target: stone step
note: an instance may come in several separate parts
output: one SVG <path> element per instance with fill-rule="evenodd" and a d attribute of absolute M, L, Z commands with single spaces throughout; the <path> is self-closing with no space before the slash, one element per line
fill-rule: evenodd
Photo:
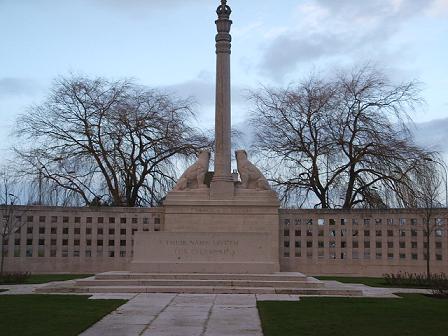
<path fill-rule="evenodd" d="M 197 287 L 193 286 L 187 287 L 165 286 L 113 286 L 101 287 L 97 286 L 91 287 L 83 287 L 73 286 L 71 287 L 43 287 L 36 290 L 36 292 L 43 293 L 172 293 L 195 294 L 281 294 L 315 296 L 363 296 L 362 291 L 358 290 L 349 289 L 311 288 L 279 288 L 257 287 L 219 287 L 203 286 Z"/>
<path fill-rule="evenodd" d="M 324 286 L 323 282 L 317 280 L 311 279 L 307 281 L 279 281 L 257 280 L 212 280 L 208 279 L 204 280 L 178 279 L 119 279 L 109 279 L 107 280 L 91 279 L 76 281 L 76 286 L 84 286 L 89 287 L 93 286 L 104 287 L 108 286 L 112 287 L 117 286 L 121 287 L 125 286 L 138 287 L 142 286 L 155 287 L 160 287 L 164 286 L 173 287 L 242 287 L 256 287 L 279 288 L 321 288 Z"/>
<path fill-rule="evenodd" d="M 259 274 L 212 274 L 190 273 L 142 273 L 120 272 L 106 272 L 95 275 L 95 279 L 100 280 L 108 280 L 131 279 L 133 280 L 154 279 L 162 280 L 167 279 L 194 280 L 242 280 L 265 281 L 307 281 L 310 279 L 316 280 L 316 279 L 307 277 L 301 273 L 297 273 L 293 272 L 287 273 Z"/>

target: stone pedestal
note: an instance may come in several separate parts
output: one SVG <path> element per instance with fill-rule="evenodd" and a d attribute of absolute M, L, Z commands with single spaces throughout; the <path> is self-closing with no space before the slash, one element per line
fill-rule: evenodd
<path fill-rule="evenodd" d="M 279 271 L 279 261 L 278 202 L 275 192 L 269 191 L 245 190 L 235 189 L 234 198 L 225 200 L 211 200 L 210 190 L 198 189 L 186 191 L 169 193 L 165 202 L 165 215 L 163 232 L 159 233 L 136 232 L 134 252 L 134 259 L 131 266 L 131 271 L 138 272 L 209 273 L 271 273 Z"/>
<path fill-rule="evenodd" d="M 210 190 L 210 199 L 215 200 L 225 200 L 232 199 L 234 194 L 234 183 L 233 179 L 230 175 L 229 177 L 221 179 L 215 179 L 211 181 Z"/>

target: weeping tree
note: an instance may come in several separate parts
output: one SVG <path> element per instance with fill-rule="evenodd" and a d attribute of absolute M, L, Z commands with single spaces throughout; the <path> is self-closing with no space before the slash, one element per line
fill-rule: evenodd
<path fill-rule="evenodd" d="M 101 78 L 90 79 L 85 77 L 73 76 L 57 79 L 45 103 L 31 107 L 27 113 L 19 117 L 17 124 L 17 133 L 23 145 L 14 149 L 21 164 L 20 174 L 38 178 L 39 200 L 42 201 L 42 182 L 46 183 L 46 195 L 63 195 L 63 199 L 72 199 L 87 205 L 139 206 L 146 205 L 155 206 L 173 185 L 176 171 L 175 166 L 178 160 L 210 145 L 210 140 L 191 125 L 193 114 L 191 101 L 174 97 L 157 90 L 145 87 L 128 80 L 111 81 Z"/>
<path fill-rule="evenodd" d="M 410 173 L 403 177 L 404 183 L 397 185 L 397 194 L 404 207 L 411 208 L 416 208 L 420 210 L 423 226 L 423 233 L 425 238 L 426 270 L 427 279 L 430 280 L 431 276 L 430 266 L 431 262 L 431 239 L 437 229 L 442 223 L 438 221 L 436 214 L 444 207 L 440 199 L 441 194 L 440 191 L 443 181 L 441 174 L 439 165 L 443 165 L 440 157 L 427 157 L 421 165 Z"/>
<path fill-rule="evenodd" d="M 415 196 L 416 205 L 423 210 L 422 213 L 424 228 L 424 234 L 426 242 L 426 267 L 427 279 L 431 279 L 430 262 L 431 264 L 431 238 L 438 225 L 440 224 L 435 217 L 435 213 L 437 209 L 443 207 L 439 200 L 440 194 L 441 178 L 433 162 L 427 162 L 416 175 L 416 181 L 415 185 L 416 187 L 413 192 Z"/>
<path fill-rule="evenodd" d="M 416 145 L 407 126 L 410 120 L 407 113 L 421 102 L 417 83 L 409 82 L 398 84 L 391 83 L 384 74 L 367 66 L 328 78 L 310 77 L 286 89 L 266 88 L 253 92 L 250 97 L 254 106 L 251 117 L 251 123 L 255 131 L 255 147 L 265 162 L 271 180 L 279 191 L 285 203 L 298 206 L 311 205 L 324 208 L 386 207 L 391 204 L 385 195 L 393 189 L 395 185 L 404 182 L 402 177 L 417 168 L 430 153 Z"/>

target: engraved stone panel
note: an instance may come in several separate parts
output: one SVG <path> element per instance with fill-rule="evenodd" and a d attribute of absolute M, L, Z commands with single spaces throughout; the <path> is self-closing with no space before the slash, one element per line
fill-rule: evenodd
<path fill-rule="evenodd" d="M 156 262 L 256 262 L 270 261 L 271 257 L 271 248 L 270 235 L 267 233 L 251 233 L 247 232 L 239 233 L 201 233 L 147 232 L 137 233 L 134 255 L 134 261 L 139 262 L 145 261 Z"/>

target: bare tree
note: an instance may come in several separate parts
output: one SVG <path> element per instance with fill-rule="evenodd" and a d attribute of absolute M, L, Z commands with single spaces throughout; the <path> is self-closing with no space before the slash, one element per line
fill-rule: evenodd
<path fill-rule="evenodd" d="M 431 238 L 439 225 L 441 224 L 436 217 L 436 212 L 443 206 L 440 200 L 440 189 L 442 180 L 441 175 L 437 167 L 437 162 L 436 158 L 428 157 L 421 165 L 410 174 L 406 175 L 407 182 L 401 185 L 400 196 L 404 205 L 410 208 L 417 208 L 421 210 L 421 215 L 423 223 L 423 231 L 425 239 L 426 268 L 427 280 L 431 279 L 430 265 L 431 261 Z"/>
<path fill-rule="evenodd" d="M 312 76 L 295 86 L 284 89 L 263 88 L 250 96 L 255 106 L 250 120 L 256 131 L 255 146 L 271 168 L 271 179 L 279 190 L 285 201 L 302 199 L 314 202 L 314 206 L 325 208 L 335 207 L 350 208 L 359 206 L 372 207 L 387 207 L 384 193 L 393 188 L 393 184 L 400 183 L 400 177 L 415 169 L 428 153 L 414 144 L 412 137 L 406 125 L 409 120 L 407 112 L 420 102 L 418 85 L 412 82 L 393 85 L 381 72 L 369 67 L 365 67 L 348 73 L 341 73 L 333 78 L 325 79 Z"/>
<path fill-rule="evenodd" d="M 17 133 L 26 145 L 15 149 L 21 161 L 23 174 L 40 177 L 40 185 L 43 179 L 50 190 L 65 190 L 65 196 L 82 200 L 83 204 L 91 205 L 109 204 L 116 206 L 126 206 L 155 205 L 171 187 L 175 178 L 174 161 L 182 155 L 189 155 L 202 148 L 209 146 L 210 141 L 189 124 L 193 115 L 190 101 L 174 98 L 158 91 L 137 85 L 130 80 L 112 81 L 100 78 L 93 79 L 73 76 L 56 80 L 48 99 L 42 104 L 31 108 L 29 112 L 18 119 Z"/>
<path fill-rule="evenodd" d="M 22 212 L 18 213 L 16 205 L 18 198 L 14 193 L 17 188 L 14 188 L 15 182 L 7 170 L 4 170 L 0 175 L 1 180 L 0 181 L 0 232 L 1 246 L 0 253 L 0 278 L 4 273 L 4 262 L 11 235 L 20 230 L 23 225 L 24 221 L 22 221 Z"/>

